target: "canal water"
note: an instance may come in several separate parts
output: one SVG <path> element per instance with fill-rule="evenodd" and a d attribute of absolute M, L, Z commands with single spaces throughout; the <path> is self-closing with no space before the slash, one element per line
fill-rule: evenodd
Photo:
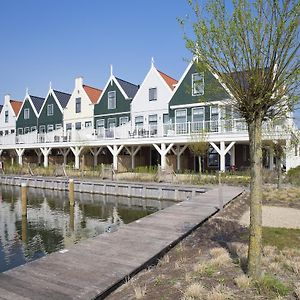
<path fill-rule="evenodd" d="M 75 193 L 75 206 L 70 207 L 67 192 L 37 189 L 28 189 L 28 204 L 27 217 L 22 217 L 21 210 L 20 188 L 8 186 L 0 186 L 0 273 L 7 270 L 44 256 L 52 252 L 58 251 L 88 238 L 93 237 L 105 232 L 111 233 L 119 228 L 122 224 L 126 224 L 169 206 L 173 203 L 169 201 L 163 201 L 148 199 L 140 199 L 114 196 L 110 196 Z"/>

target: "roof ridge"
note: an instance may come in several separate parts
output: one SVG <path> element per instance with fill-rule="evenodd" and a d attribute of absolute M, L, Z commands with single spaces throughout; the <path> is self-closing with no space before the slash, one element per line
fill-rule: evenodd
<path fill-rule="evenodd" d="M 174 78 L 162 71 L 158 69 L 157 70 L 158 72 L 163 74 L 171 79 L 175 81 L 179 81 L 178 80 Z"/>
<path fill-rule="evenodd" d="M 86 86 L 87 87 L 101 91 L 104 91 L 100 88 L 98 88 L 85 84 L 83 84 L 84 88 Z"/>
<path fill-rule="evenodd" d="M 115 76 L 116 79 L 119 80 L 124 81 L 122 82 L 130 83 L 128 84 L 134 85 L 138 87 L 138 84 L 135 84 L 131 82 L 127 81 Z"/>
<path fill-rule="evenodd" d="M 64 92 L 58 90 L 54 90 L 52 91 L 62 93 L 68 95 L 72 95 L 70 93 Z"/>

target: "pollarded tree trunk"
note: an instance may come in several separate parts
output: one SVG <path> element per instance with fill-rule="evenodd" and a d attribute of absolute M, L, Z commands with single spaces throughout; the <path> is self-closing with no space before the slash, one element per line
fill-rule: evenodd
<path fill-rule="evenodd" d="M 251 173 L 250 190 L 250 234 L 249 238 L 248 261 L 248 274 L 253 278 L 258 279 L 261 275 L 261 267 L 262 245 L 262 133 L 261 128 L 262 122 L 262 118 L 258 118 L 249 124 L 248 125 L 250 152 Z"/>

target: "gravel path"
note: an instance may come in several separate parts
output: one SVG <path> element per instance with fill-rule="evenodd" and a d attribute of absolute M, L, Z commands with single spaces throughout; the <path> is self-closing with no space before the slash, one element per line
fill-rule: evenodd
<path fill-rule="evenodd" d="M 300 229 L 300 210 L 298 209 L 282 207 L 274 206 L 262 206 L 262 220 L 263 226 L 269 227 L 292 228 Z M 246 211 L 248 212 L 244 213 L 240 220 L 240 224 L 243 225 L 249 226 L 250 215 L 250 211 Z"/>

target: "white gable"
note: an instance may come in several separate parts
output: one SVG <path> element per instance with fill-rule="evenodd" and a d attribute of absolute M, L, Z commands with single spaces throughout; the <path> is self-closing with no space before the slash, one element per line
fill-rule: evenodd
<path fill-rule="evenodd" d="M 8 130 L 10 134 L 11 129 L 15 130 L 16 124 L 16 116 L 14 111 L 11 105 L 10 100 L 10 95 L 6 95 L 4 101 L 3 107 L 1 112 L 0 115 L 0 131 L 6 132 L 4 131 L 7 130 Z M 6 124 L 5 119 L 5 112 L 8 111 L 8 121 Z"/>
<path fill-rule="evenodd" d="M 170 100 L 173 93 L 172 89 L 168 85 L 159 73 L 156 68 L 152 65 L 149 71 L 139 89 L 137 93 L 133 99 L 131 103 L 131 117 L 133 124 L 136 116 L 144 116 L 144 124 L 148 124 L 148 119 L 149 115 L 157 114 L 158 119 L 158 123 L 163 123 L 163 114 L 168 114 L 168 104 Z M 149 101 L 149 89 L 156 88 L 157 90 L 157 100 Z"/>
<path fill-rule="evenodd" d="M 66 124 L 71 123 L 73 128 L 77 122 L 81 122 L 81 127 L 84 127 L 86 122 L 91 122 L 93 127 L 94 121 L 94 107 L 83 87 L 83 82 L 82 78 L 75 78 L 75 87 L 69 100 L 67 105 L 63 111 L 63 116 L 64 128 L 66 128 Z M 81 112 L 76 113 L 76 99 L 81 97 Z"/>

